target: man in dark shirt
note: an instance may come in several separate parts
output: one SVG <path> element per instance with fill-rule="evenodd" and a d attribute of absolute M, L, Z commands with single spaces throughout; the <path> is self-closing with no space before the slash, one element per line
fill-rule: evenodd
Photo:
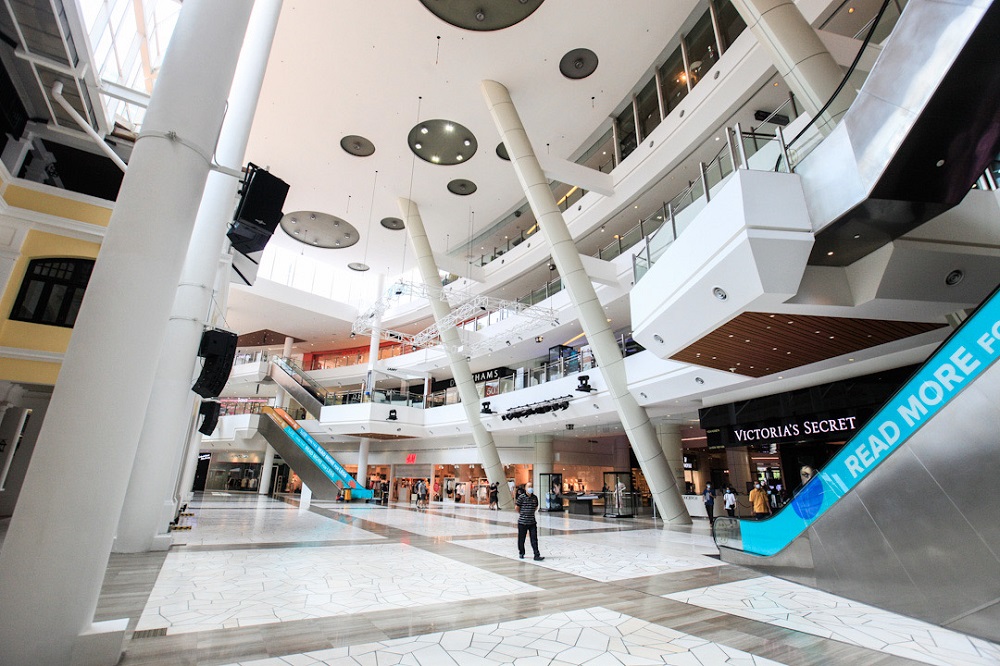
<path fill-rule="evenodd" d="M 540 554 L 538 545 L 537 526 L 535 515 L 539 505 L 539 500 L 533 492 L 533 487 L 529 484 L 526 489 L 526 493 L 518 497 L 515 503 L 519 513 L 518 520 L 518 547 L 520 558 L 525 558 L 525 537 L 529 534 L 535 562 L 545 560 Z"/>

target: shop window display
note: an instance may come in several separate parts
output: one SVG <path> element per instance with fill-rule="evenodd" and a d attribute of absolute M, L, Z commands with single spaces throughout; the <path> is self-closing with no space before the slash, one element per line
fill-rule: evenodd
<path fill-rule="evenodd" d="M 541 511 L 552 512 L 564 512 L 562 493 L 563 478 L 561 473 L 543 473 L 539 475 L 539 491 L 543 492 Z"/>
<path fill-rule="evenodd" d="M 608 472 L 604 473 L 605 501 L 605 509 L 604 516 L 618 518 L 635 516 L 637 505 L 637 495 L 634 490 L 631 471 L 622 472 Z"/>

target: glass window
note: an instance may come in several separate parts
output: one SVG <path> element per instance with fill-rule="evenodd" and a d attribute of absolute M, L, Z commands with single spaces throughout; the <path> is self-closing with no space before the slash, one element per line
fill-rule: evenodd
<path fill-rule="evenodd" d="M 724 41 L 724 47 L 729 48 L 743 31 L 747 27 L 741 16 L 733 5 L 731 0 L 717 0 L 716 4 L 718 21 L 722 40 Z"/>
<path fill-rule="evenodd" d="M 635 119 L 633 111 L 633 107 L 630 103 L 617 118 L 618 134 L 622 160 L 624 159 L 632 152 L 636 149 L 638 140 L 636 134 Z"/>
<path fill-rule="evenodd" d="M 688 93 L 687 82 L 687 76 L 684 70 L 682 52 L 679 45 L 659 69 L 665 108 L 665 112 L 671 112 Z"/>
<path fill-rule="evenodd" d="M 38 259 L 30 262 L 23 282 L 10 316 L 12 320 L 24 321 L 73 328 L 94 264 L 94 260 L 84 259 Z"/>
<path fill-rule="evenodd" d="M 712 25 L 710 13 L 706 12 L 688 34 L 685 38 L 688 50 L 688 64 L 692 87 L 697 84 L 700 80 L 715 63 L 719 56 Z"/>
<path fill-rule="evenodd" d="M 642 136 L 647 137 L 657 127 L 661 120 L 658 100 L 656 88 L 656 81 L 654 76 L 642 89 L 637 96 L 637 103 L 639 119 L 641 126 Z"/>

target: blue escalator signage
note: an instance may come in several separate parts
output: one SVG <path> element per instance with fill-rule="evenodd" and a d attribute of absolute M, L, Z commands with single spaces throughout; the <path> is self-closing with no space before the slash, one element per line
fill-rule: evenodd
<path fill-rule="evenodd" d="M 908 439 L 996 360 L 1000 353 L 1000 291 L 996 293 L 946 341 L 920 369 L 802 490 L 782 511 L 765 521 L 741 521 L 740 526 L 744 551 L 760 555 L 773 555 L 787 546 L 838 500 L 858 484 L 870 471 Z"/>
<path fill-rule="evenodd" d="M 307 432 L 301 428 L 296 429 L 289 425 L 283 425 L 283 431 L 331 481 L 341 480 L 345 487 L 350 488 L 355 498 L 365 499 L 372 496 L 372 491 L 361 487 L 351 474 L 337 461 Z"/>

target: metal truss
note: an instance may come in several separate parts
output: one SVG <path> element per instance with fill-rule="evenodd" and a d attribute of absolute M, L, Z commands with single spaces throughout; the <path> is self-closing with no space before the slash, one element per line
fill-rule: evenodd
<path fill-rule="evenodd" d="M 515 341 L 523 339 L 525 335 L 533 335 L 540 325 L 559 325 L 554 310 L 491 297 L 407 282 L 397 282 L 365 312 L 355 320 L 351 330 L 356 334 L 370 333 L 375 329 L 382 339 L 400 342 L 405 345 L 427 349 L 436 348 L 469 356 L 511 345 Z M 404 295 L 429 300 L 444 300 L 449 306 L 449 315 L 416 334 L 410 334 L 374 326 L 394 304 L 398 302 Z M 503 331 L 486 337 L 465 329 L 460 326 L 484 315 L 498 313 L 500 320 L 514 319 L 513 324 L 504 326 Z M 440 331 L 455 327 L 462 342 L 460 346 L 453 349 L 443 343 Z"/>

